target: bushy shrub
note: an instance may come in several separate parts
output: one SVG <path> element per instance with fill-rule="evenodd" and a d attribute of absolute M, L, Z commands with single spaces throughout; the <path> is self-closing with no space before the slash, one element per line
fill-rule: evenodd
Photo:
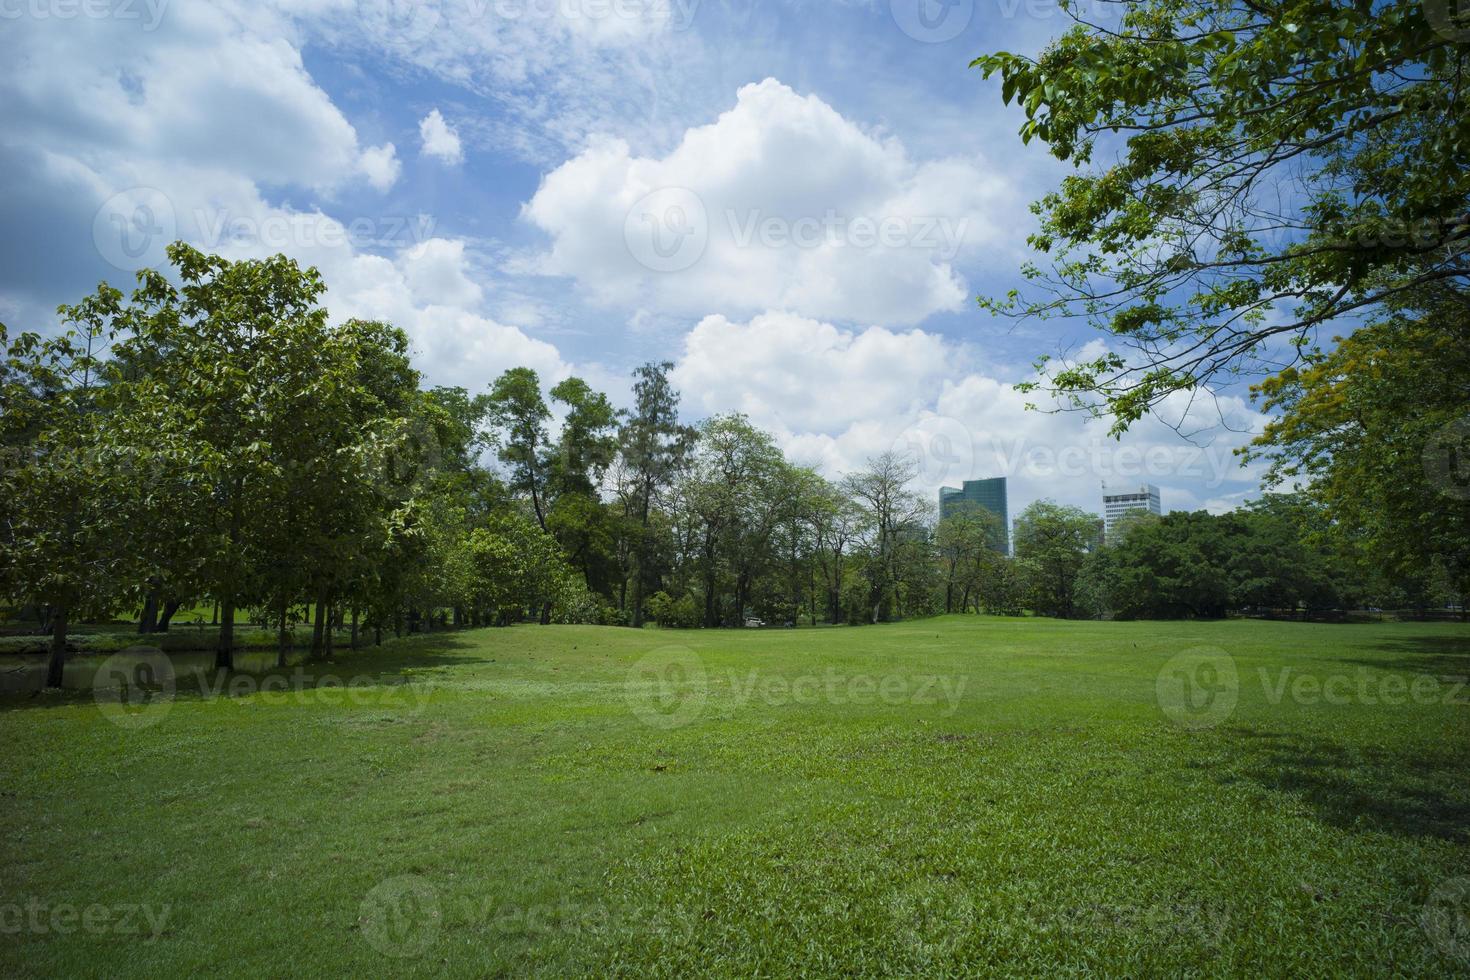
<path fill-rule="evenodd" d="M 666 592 L 660 591 L 655 593 L 646 600 L 645 606 L 648 616 L 662 627 L 684 629 L 700 626 L 701 615 L 699 607 L 692 595 L 687 594 L 677 599 L 672 599 Z"/>

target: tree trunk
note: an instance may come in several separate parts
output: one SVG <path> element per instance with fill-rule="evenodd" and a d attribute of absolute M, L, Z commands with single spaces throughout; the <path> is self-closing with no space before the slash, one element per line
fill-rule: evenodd
<path fill-rule="evenodd" d="M 171 624 L 171 620 L 181 606 L 181 601 L 169 599 L 164 601 L 155 630 L 160 633 L 168 632 Z"/>
<path fill-rule="evenodd" d="M 631 626 L 640 629 L 643 625 L 643 594 L 642 571 L 642 562 L 640 558 L 636 563 L 636 570 L 633 578 L 631 603 L 632 607 L 632 613 Z"/>
<path fill-rule="evenodd" d="M 283 598 L 280 605 L 279 614 L 278 653 L 277 667 L 284 669 L 287 665 L 289 645 L 289 635 L 287 630 L 288 610 L 287 612 L 288 602 Z"/>
<path fill-rule="evenodd" d="M 325 659 L 330 660 L 334 653 L 334 643 L 336 620 L 336 610 L 329 604 L 327 608 L 326 626 L 323 653 Z"/>
<path fill-rule="evenodd" d="M 350 645 L 353 650 L 357 649 L 359 645 L 359 610 L 354 606 L 351 612 L 351 632 Z"/>
<path fill-rule="evenodd" d="M 314 660 L 321 658 L 324 647 L 324 633 L 326 609 L 326 604 L 324 590 L 319 590 L 316 599 L 313 627 L 313 636 L 310 651 L 310 657 Z"/>
<path fill-rule="evenodd" d="M 138 634 L 143 635 L 155 632 L 157 627 L 159 606 L 158 593 L 156 589 L 149 589 L 139 619 Z"/>
<path fill-rule="evenodd" d="M 543 603 L 540 619 L 540 625 L 550 625 L 552 620 L 552 603 L 549 601 Z"/>
<path fill-rule="evenodd" d="M 58 688 L 62 686 L 66 654 L 66 647 L 68 623 L 68 609 L 64 606 L 58 606 L 53 611 L 51 625 L 52 634 L 46 678 L 46 688 Z"/>
<path fill-rule="evenodd" d="M 226 596 L 220 604 L 220 626 L 216 657 L 216 669 L 230 671 L 234 670 L 233 646 L 235 609 L 233 596 Z"/>

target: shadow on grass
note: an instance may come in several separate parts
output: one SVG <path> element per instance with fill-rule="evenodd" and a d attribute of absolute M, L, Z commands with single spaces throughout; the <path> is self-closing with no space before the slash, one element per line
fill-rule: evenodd
<path fill-rule="evenodd" d="M 356 685 L 381 688 L 423 683 L 425 671 L 482 665 L 491 659 L 457 653 L 479 647 L 461 634 L 443 634 L 390 641 L 381 647 L 337 648 L 331 661 L 308 661 L 304 651 L 294 652 L 285 668 L 276 668 L 276 654 L 257 651 L 237 653 L 237 669 L 228 673 L 215 670 L 213 653 L 166 654 L 174 675 L 173 700 L 243 697 L 258 693 L 305 692 Z M 0 711 L 46 708 L 93 703 L 97 700 L 95 678 L 108 655 L 91 655 L 69 659 L 64 689 L 43 691 L 44 663 L 26 666 L 20 681 L 22 688 L 0 686 Z M 9 685 L 18 683 L 12 675 Z"/>
<path fill-rule="evenodd" d="M 1320 737 L 1293 732 L 1270 732 L 1238 727 L 1228 730 L 1240 752 L 1237 764 L 1218 776 L 1224 784 L 1247 780 L 1269 791 L 1291 795 L 1311 808 L 1317 820 L 1332 826 L 1352 830 L 1370 830 L 1411 837 L 1432 837 L 1463 842 L 1470 839 L 1470 796 L 1463 777 L 1470 755 L 1460 745 L 1443 754 L 1411 756 L 1374 747 L 1348 747 Z"/>
<path fill-rule="evenodd" d="M 1385 656 L 1356 658 L 1344 662 L 1385 670 L 1413 672 L 1441 675 L 1470 676 L 1470 637 L 1433 636 L 1408 636 L 1372 645 L 1368 648 Z"/>

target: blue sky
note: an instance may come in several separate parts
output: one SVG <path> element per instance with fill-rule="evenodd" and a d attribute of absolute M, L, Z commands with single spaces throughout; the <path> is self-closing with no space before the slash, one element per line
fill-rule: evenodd
<path fill-rule="evenodd" d="M 481 390 L 506 366 L 532 365 L 548 386 L 574 372 L 625 401 L 627 370 L 646 359 L 672 359 L 690 419 L 739 409 L 776 433 L 790 455 L 835 475 L 894 445 L 919 450 L 922 490 L 972 477 L 1010 475 L 1012 512 L 1041 495 L 1098 510 L 1100 482 L 1159 484 L 1167 508 L 1229 508 L 1254 492 L 1256 480 L 1229 455 L 1263 420 L 1234 393 L 1220 402 L 1227 423 L 1188 443 L 1160 422 L 1141 424 L 1119 444 L 1078 416 L 1028 412 L 1015 388 L 1037 355 L 1101 343 L 1081 325 L 995 322 L 973 300 L 1017 285 L 1034 200 L 1067 171 L 1039 147 L 1020 144 L 1019 117 L 967 63 L 987 50 L 1036 51 L 1071 22 L 1042 0 L 428 0 L 309 0 L 293 4 L 142 0 L 20 0 L 3 8 L 0 62 L 8 98 L 0 110 L 0 168 L 10 192 L 1 199 L 0 316 L 12 329 L 56 329 L 53 311 L 105 278 L 120 285 L 174 236 L 236 258 L 284 251 L 323 269 L 332 315 L 384 318 L 408 330 L 429 381 Z M 1190 415 L 1190 429 L 1215 419 Z"/>

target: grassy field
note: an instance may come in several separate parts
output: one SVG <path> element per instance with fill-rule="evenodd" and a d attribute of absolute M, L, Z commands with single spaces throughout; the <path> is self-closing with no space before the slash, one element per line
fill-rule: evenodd
<path fill-rule="evenodd" d="M 861 629 L 672 632 L 533 626 L 411 639 L 280 674 L 242 674 L 227 682 L 177 664 L 173 696 L 75 693 L 1 698 L 0 975 L 296 975 L 707 974 L 1390 974 L 1440 976 L 1470 973 L 1470 688 L 1470 630 L 1454 624 L 1078 623 L 969 617 Z M 150 674 L 166 691 L 171 666 L 155 661 Z M 116 663 L 76 665 L 109 677 Z"/>

